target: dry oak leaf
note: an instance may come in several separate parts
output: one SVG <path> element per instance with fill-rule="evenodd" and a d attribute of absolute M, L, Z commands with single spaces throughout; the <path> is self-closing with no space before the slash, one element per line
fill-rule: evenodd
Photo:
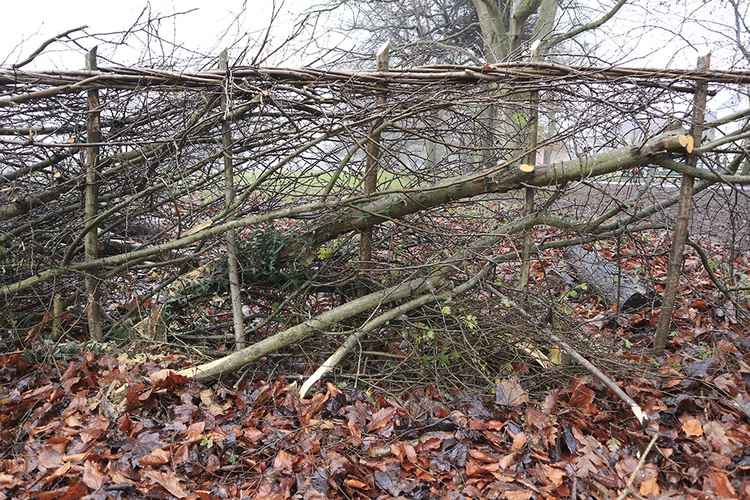
<path fill-rule="evenodd" d="M 523 448 L 526 444 L 528 440 L 527 434 L 520 432 L 513 436 L 513 440 L 512 444 L 511 451 L 518 451 Z"/>
<path fill-rule="evenodd" d="M 497 458 L 482 451 L 477 449 L 469 449 L 469 455 L 473 458 L 481 462 L 490 463 L 496 462 Z"/>
<path fill-rule="evenodd" d="M 16 476 L 4 473 L 0 473 L 0 487 L 11 488 L 15 486 L 20 479 L 17 479 Z"/>
<path fill-rule="evenodd" d="M 580 378 L 571 381 L 570 388 L 569 406 L 580 409 L 585 414 L 590 415 L 597 412 L 596 406 L 592 404 L 595 396 L 594 391 L 585 384 L 585 380 Z"/>
<path fill-rule="evenodd" d="M 292 473 L 293 465 L 295 460 L 293 456 L 284 450 L 280 450 L 274 459 L 273 465 L 273 469 L 277 471 L 283 471 L 288 473 Z"/>
<path fill-rule="evenodd" d="M 37 459 L 38 457 L 38 464 L 47 469 L 54 469 L 60 466 L 62 462 L 63 453 L 67 443 L 63 444 L 57 443 L 55 444 L 46 444 L 40 449 Z"/>
<path fill-rule="evenodd" d="M 639 494 L 645 497 L 654 496 L 660 496 L 660 489 L 658 484 L 657 477 L 651 477 L 641 482 L 639 489 Z"/>
<path fill-rule="evenodd" d="M 200 441 L 202 437 L 203 433 L 205 429 L 205 421 L 201 421 L 192 423 L 186 430 L 186 442 L 189 443 Z"/>
<path fill-rule="evenodd" d="M 534 494 L 534 492 L 527 490 L 509 490 L 504 492 L 503 493 L 503 498 L 507 500 L 527 500 L 531 499 Z"/>
<path fill-rule="evenodd" d="M 214 399 L 214 391 L 210 389 L 203 389 L 199 394 L 201 401 L 208 409 L 209 412 L 213 417 L 224 414 L 231 406 L 231 402 L 227 402 L 223 405 L 218 404 Z"/>
<path fill-rule="evenodd" d="M 139 463 L 144 466 L 153 466 L 167 464 L 170 458 L 168 452 L 161 448 L 156 448 L 148 454 L 140 458 Z"/>
<path fill-rule="evenodd" d="M 54 500 L 77 500 L 84 497 L 88 493 L 85 485 L 81 482 L 75 482 L 68 487 L 61 495 L 56 495 Z"/>
<path fill-rule="evenodd" d="M 716 497 L 724 499 L 731 499 L 738 498 L 737 494 L 732 485 L 726 473 L 718 470 L 713 470 L 708 473 L 704 480 L 703 487 L 704 493 L 712 494 Z"/>
<path fill-rule="evenodd" d="M 690 416 L 684 416 L 679 418 L 683 426 L 681 426 L 684 433 L 689 437 L 699 437 L 703 435 L 703 430 L 702 426 L 700 422 L 697 418 Z"/>
<path fill-rule="evenodd" d="M 351 488 L 355 489 L 364 490 L 368 490 L 369 486 L 365 483 L 356 479 L 346 479 L 344 482 L 345 485 Z"/>
<path fill-rule="evenodd" d="M 97 415 L 93 419 L 87 426 L 85 429 L 80 432 L 79 436 L 83 443 L 87 443 L 98 439 L 109 430 L 110 424 L 110 420 L 105 417 Z"/>
<path fill-rule="evenodd" d="M 495 404 L 508 407 L 516 407 L 529 402 L 528 394 L 521 386 L 516 376 L 511 378 L 496 382 L 496 389 Z"/>
<path fill-rule="evenodd" d="M 186 384 L 188 380 L 185 376 L 180 374 L 174 370 L 170 369 L 162 369 L 150 374 L 149 377 L 151 384 L 159 388 L 174 388 L 178 386 Z"/>
<path fill-rule="evenodd" d="M 566 473 L 561 469 L 545 464 L 541 464 L 542 470 L 546 476 L 555 487 L 559 487 L 563 483 L 563 479 Z"/>
<path fill-rule="evenodd" d="M 485 463 L 479 462 L 475 460 L 468 460 L 465 467 L 466 475 L 469 477 L 474 477 L 492 473 L 500 470 L 501 466 L 500 462 L 489 463 Z"/>
<path fill-rule="evenodd" d="M 163 472 L 154 470 L 149 470 L 144 472 L 144 476 L 161 486 L 176 498 L 184 498 L 188 496 L 187 492 L 184 490 L 174 472 L 170 471 Z"/>
<path fill-rule="evenodd" d="M 87 461 L 84 463 L 82 480 L 85 485 L 92 490 L 97 490 L 101 488 L 107 478 L 103 473 L 98 463 L 94 461 Z"/>
<path fill-rule="evenodd" d="M 371 421 L 367 427 L 368 432 L 372 432 L 380 430 L 384 428 L 390 424 L 396 412 L 396 409 L 392 407 L 383 408 L 377 412 L 373 415 Z"/>
<path fill-rule="evenodd" d="M 734 453 L 735 447 L 726 434 L 726 428 L 719 422 L 715 421 L 711 421 L 706 423 L 703 429 L 706 437 L 708 441 L 716 452 L 720 453 L 729 457 Z"/>
<path fill-rule="evenodd" d="M 417 456 L 415 448 L 411 444 L 403 442 L 399 442 L 391 444 L 390 449 L 392 454 L 399 459 L 402 464 L 408 463 L 415 464 L 417 461 Z"/>

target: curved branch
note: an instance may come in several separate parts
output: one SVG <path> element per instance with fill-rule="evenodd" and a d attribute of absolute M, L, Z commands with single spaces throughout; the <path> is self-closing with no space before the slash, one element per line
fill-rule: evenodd
<path fill-rule="evenodd" d="M 619 0 L 607 13 L 597 19 L 572 30 L 568 32 L 551 38 L 547 44 L 548 48 L 575 37 L 584 32 L 593 30 L 598 28 L 611 19 L 627 2 L 627 0 Z"/>
<path fill-rule="evenodd" d="M 76 28 L 70 29 L 55 36 L 47 40 L 40 45 L 34 52 L 21 62 L 13 65 L 12 68 L 15 69 L 19 69 L 33 61 L 36 57 L 44 51 L 44 49 L 56 41 L 60 39 L 69 35 L 74 32 L 86 29 L 89 26 L 83 25 Z"/>

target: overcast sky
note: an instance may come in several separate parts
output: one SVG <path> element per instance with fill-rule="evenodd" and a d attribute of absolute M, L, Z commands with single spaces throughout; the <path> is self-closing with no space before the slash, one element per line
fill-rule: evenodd
<path fill-rule="evenodd" d="M 100 0 L 36 0 L 31 4 L 23 2 L 3 2 L 3 14 L 0 18 L 0 61 L 5 66 L 22 60 L 45 40 L 69 29 L 87 24 L 89 33 L 107 33 L 125 31 L 137 20 L 147 3 L 137 0 L 104 1 Z M 243 0 L 151 0 L 149 13 L 154 17 L 189 11 L 193 12 L 162 21 L 161 34 L 169 40 L 175 40 L 192 50 L 208 55 L 216 55 L 221 49 L 247 34 L 261 40 L 271 18 L 273 1 L 269 0 L 248 0 L 243 14 Z M 25 69 L 50 67 L 70 69 L 83 67 L 83 57 L 68 50 L 61 44 L 54 44 L 41 56 Z M 285 0 L 276 22 L 275 39 L 280 40 L 288 34 L 303 11 L 315 3 L 310 0 Z M 170 51 L 169 43 L 162 45 L 154 40 L 147 40 L 144 35 L 137 35 L 138 41 L 142 44 L 136 51 L 100 44 L 100 54 L 122 63 L 131 63 L 143 46 L 149 41 L 157 58 L 161 50 Z M 303 62 L 298 51 L 293 54 L 277 55 L 275 63 L 283 63 L 285 58 L 290 58 L 289 65 L 299 65 Z M 106 36 L 110 41 L 118 38 L 113 36 Z M 86 47 L 94 43 L 87 39 Z"/>

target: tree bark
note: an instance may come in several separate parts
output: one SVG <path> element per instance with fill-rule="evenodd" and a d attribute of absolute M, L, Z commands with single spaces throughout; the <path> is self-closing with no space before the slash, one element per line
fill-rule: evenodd
<path fill-rule="evenodd" d="M 235 341 L 235 347 L 238 351 L 244 348 L 246 343 L 242 308 L 240 272 L 236 240 L 237 235 L 235 230 L 230 230 L 225 234 L 226 242 L 228 277 L 232 307 L 233 326 Z M 223 160 L 224 164 L 225 202 L 226 210 L 233 206 L 235 196 L 233 160 L 231 150 L 232 142 L 232 135 L 228 118 L 230 105 L 229 99 L 229 80 L 227 79 L 221 104 L 224 111 L 224 118 L 222 122 L 222 142 L 224 150 Z M 226 49 L 220 54 L 220 68 L 228 73 L 228 54 Z"/>
<path fill-rule="evenodd" d="M 620 310 L 635 310 L 647 305 L 654 294 L 636 278 L 628 274 L 618 272 L 618 267 L 605 260 L 595 251 L 589 251 L 578 245 L 567 248 L 565 253 L 568 264 L 572 267 L 579 279 L 591 285 L 608 304 L 618 304 Z"/>
<path fill-rule="evenodd" d="M 270 353 L 305 339 L 315 334 L 326 330 L 335 324 L 362 313 L 380 305 L 388 303 L 432 290 L 442 284 L 444 278 L 440 276 L 426 278 L 420 278 L 380 291 L 369 294 L 325 312 L 309 320 L 274 335 L 234 353 L 214 361 L 180 371 L 179 374 L 202 381 L 208 381 L 226 373 L 230 373 Z"/>
<path fill-rule="evenodd" d="M 559 185 L 572 181 L 628 169 L 645 163 L 659 153 L 668 152 L 685 154 L 692 144 L 692 138 L 684 135 L 667 134 L 653 138 L 639 147 L 631 146 L 614 150 L 594 157 L 571 160 L 538 167 L 531 173 L 523 172 L 518 165 L 506 163 L 479 173 L 450 178 L 431 186 L 409 191 L 386 194 L 354 206 L 337 211 L 324 222 L 303 235 L 304 247 L 315 247 L 340 235 L 353 230 L 361 230 L 383 222 L 442 205 L 452 201 L 490 193 L 502 193 L 522 188 L 528 185 L 537 187 Z M 289 253 L 294 255 L 303 247 L 289 247 Z"/>
<path fill-rule="evenodd" d="M 60 293 L 53 293 L 52 310 L 52 322 L 51 335 L 52 339 L 56 340 L 60 338 L 63 332 L 62 329 L 62 317 L 64 310 L 64 303 Z"/>
<path fill-rule="evenodd" d="M 673 239 L 661 311 L 655 334 L 655 353 L 660 354 L 664 351 L 670 330 L 675 299 L 679 285 L 684 247 L 687 239 L 692 208 L 694 189 L 694 178 L 688 174 L 683 174 L 681 183 L 679 205 L 677 219 L 673 235 Z M 706 82 L 698 82 L 695 96 L 693 114 L 693 123 L 691 134 L 694 139 L 696 148 L 700 145 L 704 127 L 706 103 L 708 86 Z M 698 59 L 697 71 L 706 71 L 710 65 L 710 53 Z M 696 168 L 699 154 L 696 152 L 692 152 L 687 161 L 688 167 Z"/>
<path fill-rule="evenodd" d="M 380 143 L 382 132 L 382 120 L 378 120 L 372 124 L 369 134 L 366 151 L 367 155 L 364 182 L 365 193 L 369 195 L 375 193 L 377 189 L 378 169 L 381 153 Z M 372 228 L 368 228 L 360 232 L 360 270 L 365 271 L 372 265 Z M 384 72 L 389 70 L 389 43 L 387 42 L 376 52 L 376 67 L 378 72 Z M 386 98 L 385 93 L 380 93 L 376 99 L 376 102 L 379 107 L 383 107 L 386 103 Z"/>
<path fill-rule="evenodd" d="M 97 167 L 99 148 L 95 146 L 87 146 L 85 156 L 86 161 L 84 215 L 84 226 L 88 226 L 97 217 L 98 191 Z M 102 314 L 99 302 L 99 289 L 100 281 L 93 270 L 85 274 L 85 286 L 87 291 L 88 301 L 86 309 L 89 334 L 92 339 L 99 341 L 103 338 Z M 101 142 L 100 115 L 100 105 L 98 89 L 87 90 L 88 115 L 87 120 L 87 141 L 91 143 Z M 98 232 L 95 226 L 85 235 L 84 244 L 86 261 L 95 261 L 98 256 Z M 97 70 L 97 47 L 93 47 L 86 56 L 86 69 L 92 71 Z"/>

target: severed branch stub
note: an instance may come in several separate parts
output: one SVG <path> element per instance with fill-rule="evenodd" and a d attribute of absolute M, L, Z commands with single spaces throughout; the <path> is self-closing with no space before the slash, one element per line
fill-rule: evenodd
<path fill-rule="evenodd" d="M 519 165 L 519 170 L 523 173 L 533 173 L 535 170 L 535 166 L 532 164 L 528 164 L 524 163 L 524 164 Z"/>
<path fill-rule="evenodd" d="M 684 134 L 671 134 L 667 133 L 645 143 L 641 148 L 641 149 L 644 154 L 654 154 L 663 151 L 678 151 L 690 154 L 693 152 L 695 144 L 695 140 L 692 135 Z"/>
<path fill-rule="evenodd" d="M 683 146 L 688 154 L 692 154 L 695 145 L 695 141 L 692 135 L 679 135 L 678 138 L 679 143 Z"/>

